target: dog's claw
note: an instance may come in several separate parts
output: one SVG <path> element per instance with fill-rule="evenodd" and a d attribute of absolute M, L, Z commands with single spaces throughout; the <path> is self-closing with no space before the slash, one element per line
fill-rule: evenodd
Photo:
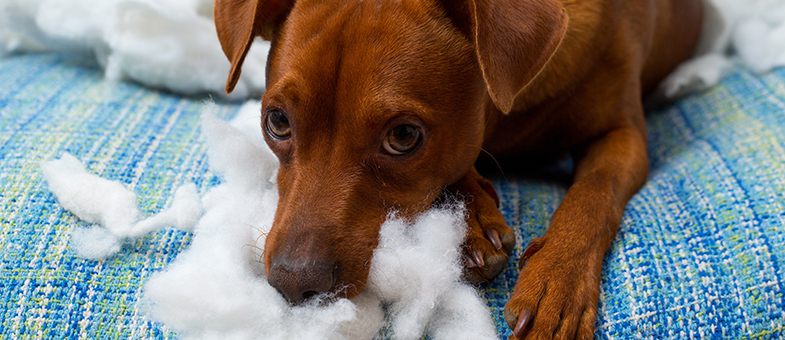
<path fill-rule="evenodd" d="M 505 308 L 503 312 L 504 318 L 508 326 L 511 330 L 514 330 L 516 325 L 517 325 L 518 320 L 518 316 L 511 312 L 509 308 Z"/>
<path fill-rule="evenodd" d="M 527 246 L 524 250 L 519 260 L 518 265 L 518 270 L 522 270 L 527 260 L 538 251 L 540 250 L 545 243 L 545 241 L 542 237 L 538 237 L 531 240 Z"/>
<path fill-rule="evenodd" d="M 474 268 L 479 267 L 474 259 L 473 256 L 464 256 L 463 259 L 464 265 L 468 268 Z"/>
<path fill-rule="evenodd" d="M 463 252 L 463 261 L 466 266 L 464 272 L 464 279 L 475 284 L 487 283 L 501 272 L 509 261 L 510 255 L 515 245 L 515 236 L 513 231 L 506 223 L 502 214 L 498 209 L 499 199 L 492 183 L 478 174 L 474 168 L 462 178 L 443 190 L 442 195 L 453 195 L 470 198 L 466 203 L 467 217 L 467 232 Z"/>
<path fill-rule="evenodd" d="M 521 314 L 517 321 L 518 321 L 514 328 L 513 335 L 519 339 L 523 338 L 524 332 L 528 324 L 531 319 L 531 312 L 528 310 L 524 310 Z"/>
<path fill-rule="evenodd" d="M 483 267 L 485 266 L 484 253 L 480 250 L 476 249 L 474 250 L 470 250 L 470 254 L 464 256 L 464 262 L 468 268 L 472 268 Z"/>
<path fill-rule="evenodd" d="M 498 250 L 502 249 L 502 244 L 498 231 L 491 229 L 490 229 L 486 231 L 486 236 L 490 241 L 494 247 Z"/>
<path fill-rule="evenodd" d="M 473 258 L 474 262 L 479 266 L 477 267 L 481 267 L 485 266 L 485 262 L 483 256 L 483 254 L 481 250 L 474 250 L 473 253 Z"/>

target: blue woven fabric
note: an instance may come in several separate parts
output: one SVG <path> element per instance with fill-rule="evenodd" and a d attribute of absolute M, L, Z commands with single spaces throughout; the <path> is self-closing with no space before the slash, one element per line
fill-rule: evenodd
<path fill-rule="evenodd" d="M 140 310 L 139 299 L 143 285 L 152 273 L 163 269 L 189 244 L 190 234 L 173 230 L 160 231 L 124 247 L 117 256 L 99 263 L 78 258 L 69 247 L 70 232 L 81 223 L 58 205 L 40 174 L 39 164 L 68 152 L 85 162 L 89 172 L 124 183 L 137 194 L 143 211 L 150 214 L 168 206 L 176 188 L 191 180 L 202 193 L 220 181 L 209 169 L 199 127 L 199 111 L 205 98 L 186 98 L 143 88 L 133 84 L 104 82 L 100 70 L 87 59 L 57 55 L 27 55 L 0 59 L 0 339 L 169 339 L 177 336 L 161 324 L 151 323 Z M 618 236 L 604 263 L 596 338 L 782 338 L 785 322 L 782 284 L 785 249 L 785 69 L 758 77 L 746 71 L 737 72 L 708 92 L 687 98 L 649 117 L 651 173 L 647 184 L 629 203 Z M 506 220 L 517 231 L 518 243 L 513 257 L 518 258 L 523 244 L 545 232 L 550 217 L 567 190 L 567 183 L 517 178 L 496 181 Z M 517 275 L 513 262 L 503 274 L 484 290 L 503 339 L 510 335 L 501 314 Z M 237 103 L 221 103 L 219 115 L 229 119 L 239 107 Z"/>

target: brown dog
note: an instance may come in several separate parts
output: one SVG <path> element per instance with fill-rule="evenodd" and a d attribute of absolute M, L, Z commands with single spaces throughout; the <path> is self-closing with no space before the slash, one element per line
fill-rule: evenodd
<path fill-rule="evenodd" d="M 490 183 L 473 168 L 481 149 L 508 163 L 521 164 L 533 159 L 570 152 L 575 160 L 574 182 L 553 217 L 547 233 L 528 244 L 521 261 L 527 261 L 504 314 L 516 338 L 589 338 L 593 336 L 602 260 L 616 233 L 626 202 L 646 181 L 648 166 L 642 95 L 691 54 L 700 32 L 701 0 L 216 0 L 215 17 L 221 45 L 232 64 L 226 91 L 232 91 L 248 49 L 256 35 L 273 41 L 267 68 L 267 90 L 262 102 L 263 128 L 267 143 L 281 161 L 278 177 L 280 200 L 272 229 L 266 240 L 264 260 L 270 282 L 293 304 L 325 291 L 352 298 L 364 289 L 380 226 L 390 209 L 411 217 L 425 210 L 445 191 L 467 198 L 469 233 L 467 237 L 465 260 L 472 279 L 491 279 L 503 268 L 514 245 L 514 235 L 495 206 L 497 198 Z"/>

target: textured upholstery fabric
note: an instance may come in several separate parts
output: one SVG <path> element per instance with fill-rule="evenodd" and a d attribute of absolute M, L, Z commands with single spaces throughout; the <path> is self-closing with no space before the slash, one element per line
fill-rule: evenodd
<path fill-rule="evenodd" d="M 153 272 L 164 269 L 190 242 L 190 234 L 171 229 L 155 233 L 124 247 L 118 255 L 100 263 L 77 258 L 69 247 L 70 231 L 82 223 L 59 206 L 43 180 L 39 165 L 68 151 L 84 162 L 90 172 L 123 183 L 137 194 L 143 211 L 150 214 L 167 207 L 177 186 L 192 180 L 202 193 L 221 181 L 209 170 L 199 126 L 199 112 L 205 98 L 185 98 L 126 83 L 106 83 L 96 65 L 86 59 L 60 55 L 25 55 L 0 59 L 0 339 L 174 339 L 177 334 L 145 318 L 139 300 L 143 285 Z M 596 337 L 601 338 L 782 338 L 785 325 L 783 286 L 785 259 L 785 68 L 760 76 L 740 70 L 709 91 L 686 99 L 648 116 L 651 166 L 649 182 L 629 203 L 617 238 L 604 263 Z M 517 232 L 516 259 L 528 240 L 545 233 L 549 219 L 567 189 L 567 181 L 519 178 L 508 174 L 508 178 L 495 181 L 507 221 Z M 517 276 L 515 260 L 493 284 L 483 288 L 503 339 L 510 335 L 501 313 Z M 240 106 L 236 103 L 219 103 L 221 117 L 230 118 Z"/>

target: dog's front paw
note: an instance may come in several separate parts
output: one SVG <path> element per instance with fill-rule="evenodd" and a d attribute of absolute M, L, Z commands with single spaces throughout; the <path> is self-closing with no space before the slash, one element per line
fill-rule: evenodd
<path fill-rule="evenodd" d="M 448 193 L 464 198 L 467 211 L 467 234 L 463 249 L 463 259 L 465 266 L 464 276 L 469 282 L 476 283 L 488 282 L 499 274 L 505 267 L 515 244 L 515 238 L 513 230 L 507 225 L 502 214 L 497 207 L 499 203 L 497 194 L 491 182 L 483 178 L 474 169 L 461 180 L 447 188 Z"/>
<path fill-rule="evenodd" d="M 570 247 L 571 242 L 560 239 L 548 239 L 544 237 L 534 239 L 526 248 L 521 257 L 522 270 L 517 281 L 512 298 L 506 305 L 504 313 L 507 324 L 513 331 L 512 339 L 589 339 L 593 338 L 599 292 L 599 284 L 602 256 L 597 249 L 574 247 Z"/>

